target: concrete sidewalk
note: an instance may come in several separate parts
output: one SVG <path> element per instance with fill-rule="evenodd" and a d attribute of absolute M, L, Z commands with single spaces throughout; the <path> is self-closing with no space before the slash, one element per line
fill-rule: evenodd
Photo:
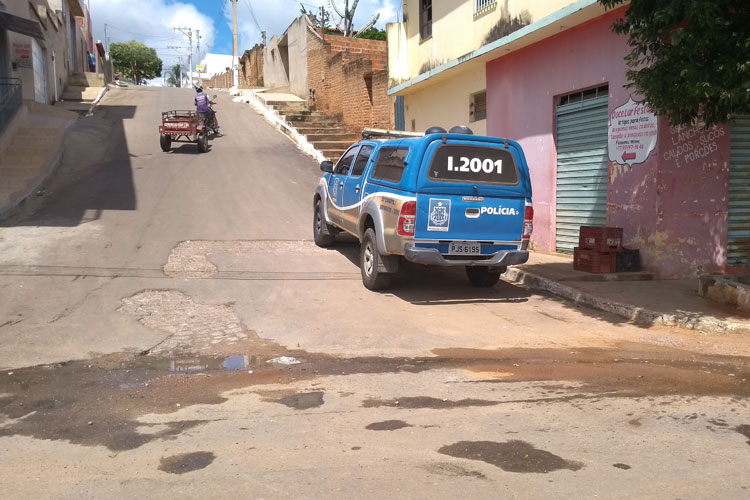
<path fill-rule="evenodd" d="M 750 316 L 745 315 L 735 309 L 703 298 L 698 295 L 699 278 L 680 280 L 655 280 L 647 273 L 596 274 L 573 270 L 573 257 L 532 253 L 527 264 L 512 267 L 503 275 L 506 280 L 524 285 L 533 289 L 548 292 L 581 305 L 616 314 L 638 324 L 678 326 L 714 333 L 739 332 L 750 332 Z"/>

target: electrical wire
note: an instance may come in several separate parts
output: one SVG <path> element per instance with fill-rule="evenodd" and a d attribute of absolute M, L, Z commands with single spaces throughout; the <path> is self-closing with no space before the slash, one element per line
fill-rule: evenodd
<path fill-rule="evenodd" d="M 254 11 L 250 2 L 250 0 L 244 0 L 245 4 L 248 9 L 255 24 L 259 32 L 263 31 L 259 24 L 254 12 Z"/>

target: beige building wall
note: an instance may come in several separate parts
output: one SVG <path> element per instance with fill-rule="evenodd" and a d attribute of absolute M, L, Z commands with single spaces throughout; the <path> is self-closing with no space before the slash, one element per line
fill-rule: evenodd
<path fill-rule="evenodd" d="M 474 11 L 476 0 L 432 0 L 432 36 L 422 40 L 420 36 L 420 23 L 419 0 L 403 0 L 403 11 L 407 23 L 394 23 L 387 27 L 388 43 L 394 52 L 389 53 L 389 74 L 394 86 L 414 78 L 445 63 L 459 58 L 474 51 L 488 43 L 488 37 L 494 29 L 502 29 L 509 24 L 529 24 L 572 4 L 576 0 L 501 0 L 489 3 L 489 7 L 479 12 Z"/>
<path fill-rule="evenodd" d="M 404 104 L 405 125 L 407 131 L 423 132 L 431 126 L 441 126 L 447 130 L 456 125 L 466 125 L 477 135 L 486 135 L 486 119 L 470 123 L 469 108 L 471 94 L 485 90 L 485 78 L 486 74 L 484 65 L 475 65 L 471 70 L 460 73 L 456 77 L 443 80 L 414 93 L 405 95 Z"/>

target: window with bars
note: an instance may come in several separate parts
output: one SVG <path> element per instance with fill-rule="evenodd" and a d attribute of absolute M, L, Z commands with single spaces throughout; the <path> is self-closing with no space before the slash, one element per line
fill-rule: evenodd
<path fill-rule="evenodd" d="M 477 93 L 471 94 L 470 99 L 469 116 L 470 114 L 470 122 L 473 122 L 486 119 L 487 114 L 486 97 L 486 90 Z"/>
<path fill-rule="evenodd" d="M 582 91 L 575 92 L 567 95 L 560 96 L 559 101 L 559 105 L 571 104 L 574 103 L 608 95 L 608 85 L 604 85 L 592 88 Z"/>
<path fill-rule="evenodd" d="M 419 0 L 419 14 L 420 36 L 420 40 L 426 40 L 432 36 L 432 0 Z"/>
<path fill-rule="evenodd" d="M 498 0 L 474 0 L 474 15 L 480 14 L 496 6 Z"/>

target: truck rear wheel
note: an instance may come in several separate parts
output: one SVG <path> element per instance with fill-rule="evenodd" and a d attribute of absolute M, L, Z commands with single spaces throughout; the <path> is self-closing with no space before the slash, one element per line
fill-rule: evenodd
<path fill-rule="evenodd" d="M 465 268 L 468 279 L 472 286 L 481 287 L 490 287 L 495 285 L 498 281 L 501 273 L 500 270 L 491 269 L 487 266 L 466 266 Z"/>
<path fill-rule="evenodd" d="M 378 251 L 375 230 L 369 227 L 365 232 L 361 245 L 360 258 L 360 264 L 363 283 L 368 290 L 381 290 L 385 288 L 390 284 L 391 276 L 389 273 L 385 273 L 380 270 L 381 266 L 381 257 Z"/>
<path fill-rule="evenodd" d="M 160 137 L 160 143 L 161 149 L 165 152 L 166 152 L 170 151 L 171 147 L 171 138 L 170 136 L 165 134 L 161 134 Z"/>
<path fill-rule="evenodd" d="M 317 246 L 322 247 L 327 247 L 333 244 L 335 239 L 335 235 L 332 227 L 326 223 L 325 219 L 322 212 L 321 201 L 318 199 L 315 204 L 313 225 L 314 241 Z"/>

